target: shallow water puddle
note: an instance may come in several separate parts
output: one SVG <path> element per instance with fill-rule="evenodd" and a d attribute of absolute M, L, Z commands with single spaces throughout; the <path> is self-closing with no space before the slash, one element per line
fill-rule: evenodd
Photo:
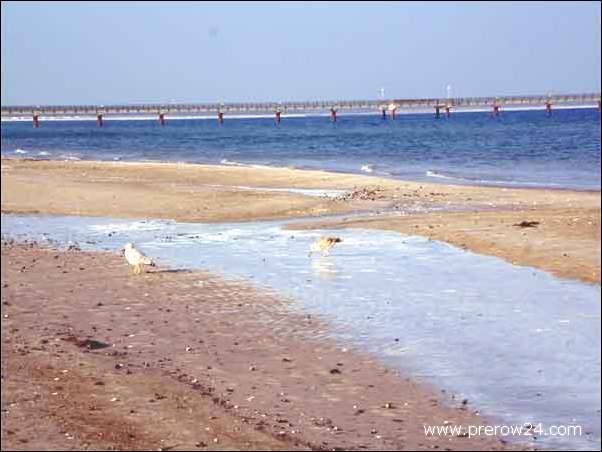
<path fill-rule="evenodd" d="M 582 425 L 582 436 L 538 438 L 535 444 L 545 447 L 600 448 L 601 359 L 600 287 L 559 279 L 533 268 L 513 266 L 497 258 L 469 253 L 443 243 L 382 231 L 355 230 L 306 231 L 282 230 L 282 222 L 219 224 L 195 224 L 166 221 L 138 221 L 75 217 L 45 217 L 2 215 L 2 234 L 7 237 L 79 244 L 83 250 L 119 250 L 128 240 L 166 266 L 207 269 L 228 276 L 250 278 L 260 287 L 267 287 L 292 300 L 292 308 L 321 316 L 333 325 L 332 335 L 367 350 L 401 371 L 453 393 L 457 402 L 468 398 L 468 407 L 496 417 L 506 424 L 541 423 L 543 427 Z M 334 247 L 329 257 L 307 257 L 311 243 L 324 234 L 340 236 L 344 241 Z"/>
<path fill-rule="evenodd" d="M 208 184 L 209 187 L 232 189 L 242 191 L 274 192 L 298 194 L 306 196 L 328 198 L 335 198 L 349 193 L 349 190 L 333 189 L 296 188 L 286 187 L 258 187 L 235 185 L 231 186 L 218 184 Z"/>

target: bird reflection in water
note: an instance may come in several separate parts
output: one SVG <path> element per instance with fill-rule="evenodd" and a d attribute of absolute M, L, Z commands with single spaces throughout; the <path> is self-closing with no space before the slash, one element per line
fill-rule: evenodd
<path fill-rule="evenodd" d="M 333 279 L 337 277 L 337 272 L 334 260 L 330 257 L 326 256 L 322 256 L 312 260 L 312 269 L 315 276 L 324 279 Z"/>

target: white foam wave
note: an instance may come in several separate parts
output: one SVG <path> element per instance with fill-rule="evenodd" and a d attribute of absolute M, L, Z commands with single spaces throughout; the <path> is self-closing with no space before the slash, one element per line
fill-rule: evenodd
<path fill-rule="evenodd" d="M 29 152 L 27 151 L 19 148 L 14 151 L 15 154 L 25 154 Z"/>
<path fill-rule="evenodd" d="M 228 159 L 222 159 L 219 164 L 230 166 L 234 166 L 251 168 L 264 169 L 273 169 L 292 168 L 290 167 L 274 166 L 258 164 L 248 164 L 235 161 L 232 161 Z"/>
<path fill-rule="evenodd" d="M 171 222 L 153 221 L 133 221 L 135 222 L 123 223 L 119 223 L 97 224 L 88 226 L 90 230 L 99 233 L 119 233 L 135 231 L 163 231 Z"/>
<path fill-rule="evenodd" d="M 426 176 L 431 177 L 449 179 L 455 179 L 455 178 L 439 173 L 435 171 L 427 170 L 426 172 Z"/>
<path fill-rule="evenodd" d="M 464 183 L 488 185 L 508 186 L 527 187 L 539 187 L 562 186 L 562 184 L 547 182 L 543 183 L 539 182 L 519 181 L 498 180 L 484 179 L 480 179 L 476 177 L 467 177 L 447 175 L 436 171 L 428 170 L 426 172 L 426 176 L 436 178 L 459 181 Z"/>
<path fill-rule="evenodd" d="M 226 159 L 222 159 L 220 162 L 220 164 L 224 165 L 233 166 L 249 166 L 249 165 L 239 162 L 233 161 Z"/>
<path fill-rule="evenodd" d="M 59 157 L 64 160 L 74 161 L 78 161 L 82 159 L 81 158 L 75 155 L 71 154 L 63 154 L 59 156 Z"/>

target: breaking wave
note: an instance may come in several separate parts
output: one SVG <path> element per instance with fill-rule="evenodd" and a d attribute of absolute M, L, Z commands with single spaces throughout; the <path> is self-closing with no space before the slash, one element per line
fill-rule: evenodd
<path fill-rule="evenodd" d="M 549 182 L 542 183 L 538 182 L 532 182 L 495 179 L 484 179 L 478 176 L 460 175 L 453 173 L 443 172 L 431 170 L 426 170 L 426 176 L 428 177 L 444 179 L 452 181 L 464 182 L 465 183 L 483 185 L 493 185 L 525 187 L 535 187 L 558 186 L 563 186 L 560 184 Z"/>

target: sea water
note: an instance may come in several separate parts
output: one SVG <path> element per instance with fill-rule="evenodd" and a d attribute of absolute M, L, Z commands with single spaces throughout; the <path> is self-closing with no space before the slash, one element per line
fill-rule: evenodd
<path fill-rule="evenodd" d="M 1 148 L 3 157 L 12 157 L 68 160 L 174 161 L 236 165 L 261 165 L 342 171 L 421 181 L 517 187 L 600 189 L 600 113 L 595 109 L 557 109 L 548 117 L 544 111 L 504 111 L 495 119 L 487 112 L 452 113 L 450 118 L 435 119 L 433 114 L 405 114 L 383 121 L 378 114 L 355 116 L 340 114 L 336 124 L 323 116 L 285 117 L 278 127 L 272 118 L 226 117 L 223 126 L 214 118 L 170 120 L 164 128 L 157 121 L 107 118 L 103 127 L 97 127 L 94 121 L 60 121 L 42 120 L 39 128 L 33 129 L 30 122 L 3 121 L 1 125 Z"/>

